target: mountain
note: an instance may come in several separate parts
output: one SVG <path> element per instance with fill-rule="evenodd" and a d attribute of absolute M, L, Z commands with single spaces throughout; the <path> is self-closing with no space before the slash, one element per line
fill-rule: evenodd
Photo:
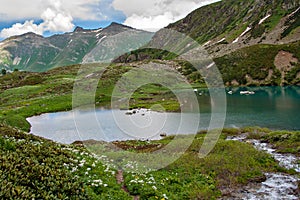
<path fill-rule="evenodd" d="M 180 21 L 170 24 L 167 28 L 175 30 L 188 35 L 206 47 L 206 48 L 215 58 L 229 53 L 241 48 L 257 44 L 287 44 L 299 40 L 300 36 L 300 31 L 299 27 L 300 23 L 300 0 L 224 0 L 219 2 L 199 8 Z"/>
<path fill-rule="evenodd" d="M 185 18 L 175 23 L 169 25 L 167 28 L 175 30 L 188 35 L 204 46 L 204 47 L 214 59 L 223 77 L 224 83 L 229 86 L 233 85 L 237 86 L 242 85 L 291 85 L 300 84 L 300 0 L 225 0 L 197 9 Z"/>
<path fill-rule="evenodd" d="M 113 23 L 105 29 L 87 30 L 77 26 L 73 32 L 52 36 L 47 38 L 31 33 L 27 33 L 23 35 L 11 37 L 5 40 L 0 43 L 0 69 L 3 68 L 11 71 L 15 69 L 37 72 L 46 71 L 53 68 L 61 66 L 66 66 L 75 64 L 79 64 L 83 62 L 89 62 L 108 61 L 128 51 L 136 49 L 147 43 L 153 35 L 153 33 L 137 30 L 130 27 L 115 23 Z"/>
<path fill-rule="evenodd" d="M 156 46 L 163 47 L 173 45 L 176 38 L 176 32 L 189 36 L 204 47 L 204 48 L 213 59 L 223 76 L 224 83 L 229 86 L 252 85 L 291 85 L 300 84 L 300 0 L 223 0 L 197 9 L 184 18 L 176 22 L 157 32 L 153 37 L 148 46 Z M 156 51 L 149 49 L 141 49 L 139 50 L 115 59 L 115 62 L 129 62 L 147 59 L 160 59 L 169 60 L 177 57 L 165 51 Z M 168 35 L 174 29 L 175 34 Z"/>

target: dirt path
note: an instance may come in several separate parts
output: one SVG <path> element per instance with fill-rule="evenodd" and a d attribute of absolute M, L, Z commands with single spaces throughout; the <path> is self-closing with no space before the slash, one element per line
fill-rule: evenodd
<path fill-rule="evenodd" d="M 122 170 L 118 170 L 117 175 L 116 173 L 116 177 L 117 183 L 122 185 L 122 190 L 130 195 L 129 191 L 128 190 L 125 184 L 124 183 L 124 179 L 123 172 Z M 131 195 L 133 198 L 133 200 L 138 200 L 140 199 L 139 196 L 133 196 Z"/>

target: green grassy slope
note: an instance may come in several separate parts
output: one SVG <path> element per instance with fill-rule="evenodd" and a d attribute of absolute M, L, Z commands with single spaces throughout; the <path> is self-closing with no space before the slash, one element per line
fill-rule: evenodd
<path fill-rule="evenodd" d="M 239 36 L 248 26 L 252 27 L 251 34 L 253 38 L 259 38 L 263 33 L 272 31 L 279 22 L 281 18 L 292 12 L 299 7 L 300 3 L 298 0 L 289 1 L 279 0 L 268 1 L 264 0 L 260 1 L 248 0 L 224 0 L 219 2 L 199 8 L 183 19 L 171 24 L 167 27 L 186 34 L 190 36 L 202 44 L 209 40 L 223 35 L 226 39 L 227 42 L 231 42 Z M 284 37 L 297 27 L 298 20 L 293 23 L 288 25 L 288 28 L 282 36 Z M 271 16 L 263 24 L 259 24 L 259 21 L 271 13 Z"/>
<path fill-rule="evenodd" d="M 237 129 L 228 129 L 224 130 L 221 138 L 212 152 L 207 157 L 200 159 L 197 155 L 205 136 L 204 132 L 197 134 L 193 143 L 180 159 L 163 169 L 146 173 L 129 172 L 123 171 L 124 183 L 118 183 L 116 175 L 120 169 L 116 165 L 125 165 L 134 171 L 138 171 L 139 166 L 123 157 L 115 162 L 111 159 L 118 154 L 111 153 L 109 158 L 103 155 L 96 157 L 85 149 L 79 146 L 58 144 L 35 136 L 24 133 L 19 130 L 0 124 L 0 198 L 22 198 L 27 199 L 31 198 L 52 199 L 132 199 L 135 195 L 142 199 L 216 199 L 224 195 L 229 195 L 226 191 L 239 189 L 244 185 L 250 183 L 254 184 L 265 179 L 263 172 L 282 172 L 296 174 L 293 170 L 288 171 L 278 166 L 272 157 L 266 153 L 257 151 L 252 145 L 233 141 L 224 141 L 226 135 L 238 134 L 250 131 L 257 134 L 259 133 L 272 142 L 272 137 L 281 137 L 281 143 L 289 143 L 292 136 L 299 143 L 299 132 L 285 132 L 280 135 L 291 135 L 291 137 L 281 136 L 266 129 L 250 128 L 241 130 Z M 116 142 L 113 144 L 130 152 L 150 152 L 162 147 L 172 141 L 172 136 L 159 141 L 144 142 L 138 141 Z M 112 145 L 104 142 L 92 144 L 95 149 L 107 148 Z M 182 136 L 177 142 L 184 143 L 188 136 Z M 127 188 L 125 192 L 122 188 Z"/>
<path fill-rule="evenodd" d="M 240 84 L 245 85 L 279 85 L 283 84 L 290 85 L 295 85 L 300 83 L 300 80 L 298 74 L 300 71 L 300 63 L 291 63 L 293 69 L 286 71 L 281 71 L 275 67 L 274 62 L 275 58 L 279 51 L 283 51 L 287 52 L 292 53 L 294 57 L 300 61 L 300 53 L 299 49 L 300 45 L 300 42 L 295 42 L 295 43 L 284 45 L 256 45 L 238 50 L 232 53 L 219 58 L 214 59 L 222 75 L 225 84 L 226 83 L 231 84 L 232 80 L 237 80 Z M 251 77 L 255 80 L 262 83 L 259 83 L 247 80 L 247 75 Z M 281 80 L 282 74 L 285 74 L 285 80 L 283 81 Z M 269 74 L 272 69 L 272 76 L 268 79 Z"/>

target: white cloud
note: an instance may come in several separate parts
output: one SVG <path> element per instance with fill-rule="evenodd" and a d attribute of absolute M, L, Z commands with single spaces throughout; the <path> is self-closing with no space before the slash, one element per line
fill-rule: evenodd
<path fill-rule="evenodd" d="M 63 10 L 61 6 L 61 2 L 56 0 L 53 2 L 52 8 L 50 7 L 45 10 L 42 14 L 41 17 L 43 21 L 43 23 L 39 25 L 43 27 L 45 31 L 56 32 L 63 32 L 70 31 L 74 28 L 74 24 L 72 23 L 73 19 L 73 17 L 68 13 Z"/>
<path fill-rule="evenodd" d="M 171 23 L 183 18 L 188 14 L 194 10 L 204 5 L 219 1 L 220 0 L 125 0 L 114 0 L 113 5 L 116 9 L 124 12 L 127 18 L 124 24 L 131 26 L 135 28 L 140 28 L 151 31 L 155 31 L 166 26 Z"/>
<path fill-rule="evenodd" d="M 12 26 L 12 27 L 4 29 L 0 32 L 0 37 L 2 38 L 6 38 L 14 35 L 18 35 L 23 34 L 29 32 L 34 32 L 34 33 L 42 35 L 45 31 L 56 32 L 65 32 L 73 30 L 74 26 L 73 22 L 72 24 L 73 19 L 71 15 L 65 11 L 62 7 L 61 1 L 59 0 L 51 0 L 50 3 L 51 3 L 47 9 L 41 14 L 41 18 L 43 22 L 39 24 L 35 24 L 33 20 L 29 20 L 24 23 L 25 24 L 17 23 Z"/>
<path fill-rule="evenodd" d="M 23 24 L 19 23 L 14 24 L 11 28 L 3 29 L 0 34 L 0 37 L 5 38 L 15 35 L 20 35 L 29 32 L 33 32 L 41 35 L 43 32 L 42 28 L 38 25 L 34 24 L 34 22 L 32 19 L 31 21 L 27 21 Z"/>
<path fill-rule="evenodd" d="M 54 6 L 54 8 L 59 8 L 57 7 L 63 8 L 66 12 L 70 13 L 71 16 L 76 19 L 87 20 L 92 20 L 97 18 L 97 14 L 91 11 L 93 7 L 103 0 L 58 0 L 60 1 L 54 0 L 26 0 L 28 1 L 20 0 L 0 0 L 0 17 L 1 15 L 0 21 L 11 21 L 29 19 L 39 19 L 42 13 L 49 7 Z"/>
<path fill-rule="evenodd" d="M 143 16 L 135 14 L 134 14 L 127 18 L 125 22 L 123 23 L 125 24 L 132 27 L 144 30 L 152 31 L 154 32 L 161 28 L 165 27 L 166 26 L 172 22 L 176 20 L 175 19 L 172 14 L 173 13 L 168 12 L 166 13 L 161 14 L 163 15 L 151 16 Z"/>
<path fill-rule="evenodd" d="M 0 0 L 0 22 L 18 21 L 25 21 L 25 23 L 16 23 L 9 28 L 3 29 L 0 33 L 0 38 L 6 38 L 10 36 L 22 34 L 30 31 L 38 34 L 42 34 L 46 31 L 53 32 L 62 32 L 71 31 L 74 26 L 74 21 L 78 20 L 82 21 L 93 20 L 101 21 L 102 20 L 120 21 L 124 19 L 124 13 L 126 17 L 124 24 L 137 28 L 146 30 L 155 31 L 166 26 L 170 23 L 174 22 L 184 17 L 189 13 L 197 8 L 210 3 L 218 1 L 219 0 L 71 0 L 12 0 Z M 33 22 L 39 20 L 39 24 Z"/>

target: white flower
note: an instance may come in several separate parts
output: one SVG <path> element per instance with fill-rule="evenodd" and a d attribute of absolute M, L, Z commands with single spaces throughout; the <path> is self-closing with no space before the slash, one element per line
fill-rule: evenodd
<path fill-rule="evenodd" d="M 102 186 L 106 187 L 109 185 L 105 184 Z"/>
<path fill-rule="evenodd" d="M 72 169 L 72 173 L 73 172 L 77 171 L 77 167 L 73 167 Z"/>
<path fill-rule="evenodd" d="M 165 194 L 163 194 L 163 198 L 168 199 L 167 195 Z"/>
<path fill-rule="evenodd" d="M 94 180 L 94 182 L 98 183 L 103 181 L 100 179 L 98 180 Z"/>
<path fill-rule="evenodd" d="M 87 171 L 91 171 L 91 168 L 87 168 Z"/>
<path fill-rule="evenodd" d="M 156 190 L 157 190 L 157 187 L 156 186 L 152 186 L 153 189 Z"/>
<path fill-rule="evenodd" d="M 82 167 L 84 166 L 84 163 L 81 163 L 77 166 Z"/>

